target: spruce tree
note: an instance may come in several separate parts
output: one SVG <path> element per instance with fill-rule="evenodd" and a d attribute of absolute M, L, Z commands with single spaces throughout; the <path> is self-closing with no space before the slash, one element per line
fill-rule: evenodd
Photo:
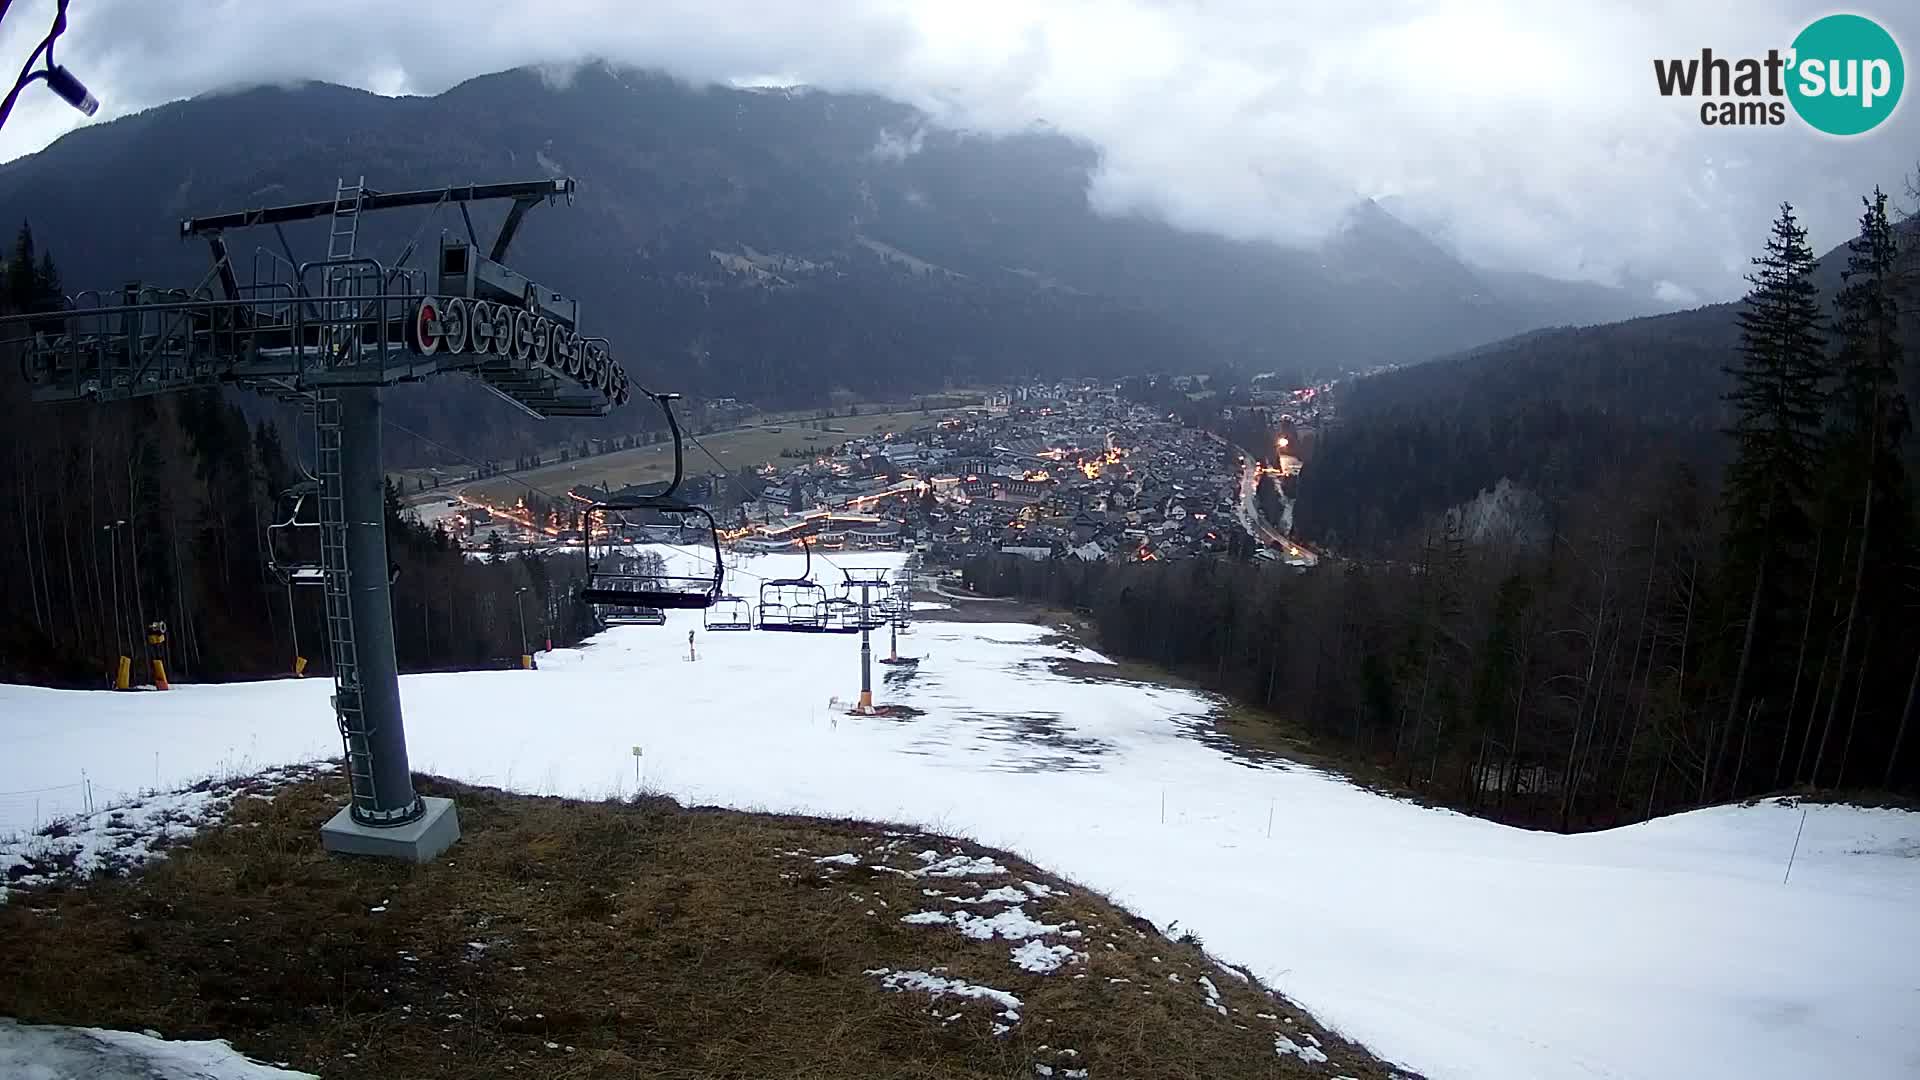
<path fill-rule="evenodd" d="M 1851 535 L 1854 558 L 1838 665 L 1839 679 L 1828 705 L 1810 781 L 1818 782 L 1848 678 L 1860 677 L 1853 647 L 1865 581 L 1875 580 L 1890 586 L 1907 561 L 1903 550 L 1909 537 L 1910 511 L 1907 476 L 1899 453 L 1910 423 L 1905 397 L 1899 390 L 1899 315 L 1895 283 L 1898 254 L 1897 237 L 1887 215 L 1887 197 L 1877 189 L 1865 205 L 1858 236 L 1849 243 L 1848 267 L 1835 303 L 1839 342 L 1837 382 L 1826 452 L 1831 523 L 1841 535 Z M 1869 609 L 1881 606 L 1870 596 Z M 1839 772 L 1845 769 L 1844 748 Z"/>
<path fill-rule="evenodd" d="M 26 312 L 36 310 L 38 295 L 34 240 L 29 223 L 23 222 L 17 234 L 13 251 L 7 263 L 5 275 L 8 305 L 13 311 Z"/>
<path fill-rule="evenodd" d="M 1727 724 L 1742 716 L 1747 678 L 1755 649 L 1756 632 L 1764 614 L 1772 610 L 1765 598 L 1780 590 L 1770 582 L 1789 580 L 1787 562 L 1795 561 L 1811 532 L 1809 510 L 1819 465 L 1827 361 L 1818 292 L 1810 277 L 1816 261 L 1789 204 L 1783 204 L 1761 256 L 1756 257 L 1739 321 L 1741 337 L 1739 366 L 1726 369 L 1736 382 L 1726 398 L 1736 412 L 1730 433 L 1736 442 L 1736 455 L 1725 471 L 1724 490 L 1729 596 L 1745 591 L 1747 612 L 1728 707 Z"/>
<path fill-rule="evenodd" d="M 36 266 L 34 277 L 34 287 L 36 291 L 36 300 L 44 310 L 54 310 L 60 308 L 64 298 L 61 276 L 50 252 L 43 252 Z"/>
<path fill-rule="evenodd" d="M 1906 401 L 1899 388 L 1899 367 L 1903 354 L 1898 338 L 1899 318 L 1897 279 L 1900 254 L 1897 236 L 1887 214 L 1887 195 L 1877 190 L 1865 200 L 1859 235 L 1849 243 L 1848 269 L 1843 273 L 1844 285 L 1836 297 L 1836 329 L 1840 336 L 1836 383 L 1828 442 L 1829 459 L 1836 468 L 1859 474 L 1867 458 L 1882 455 L 1895 459 L 1911 424 Z"/>

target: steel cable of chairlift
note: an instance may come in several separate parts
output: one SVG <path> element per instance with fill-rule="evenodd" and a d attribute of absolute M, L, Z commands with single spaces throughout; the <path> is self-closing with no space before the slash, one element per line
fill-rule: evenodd
<path fill-rule="evenodd" d="M 706 508 L 673 498 L 685 477 L 684 445 L 686 436 L 670 405 L 678 395 L 656 393 L 637 383 L 635 389 L 659 404 L 672 437 L 674 457 L 672 477 L 663 488 L 648 495 L 609 500 L 589 507 L 585 514 L 584 539 L 589 581 L 578 595 L 587 602 L 642 608 L 693 607 L 709 610 L 724 599 L 729 605 L 739 605 L 740 599 L 724 593 L 725 559 L 720 545 L 718 523 Z M 624 571 L 606 575 L 592 557 L 593 513 L 621 513 L 632 510 L 649 510 L 670 515 L 695 514 L 705 519 L 713 549 L 711 585 L 703 579 L 679 578 L 663 575 L 636 577 Z M 761 578 L 763 594 L 769 579 Z M 686 587 L 669 586 L 674 581 L 682 582 Z M 704 586 L 697 590 L 691 588 L 696 582 Z M 702 444 L 702 452 L 714 457 Z"/>
<path fill-rule="evenodd" d="M 425 436 L 397 422 L 383 418 L 384 423 L 402 433 L 419 440 L 475 467 L 484 467 L 483 463 L 434 439 Z M 567 499 L 511 473 L 500 474 L 536 493 L 560 503 L 564 503 Z M 713 562 L 709 556 L 689 546 L 675 548 L 681 554 L 699 561 L 704 565 L 711 566 Z M 733 564 L 726 564 L 723 569 L 728 573 L 740 574 L 760 581 L 775 580 Z"/>
<path fill-rule="evenodd" d="M 697 436 L 690 432 L 685 435 L 702 453 L 706 455 L 745 499 L 751 500 L 758 497 L 747 490 L 717 457 L 701 443 Z M 844 570 L 822 551 L 819 555 L 823 562 L 844 574 Z"/>
<path fill-rule="evenodd" d="M 444 452 L 476 468 L 484 468 L 483 463 L 445 444 L 421 434 L 395 421 L 383 417 L 383 423 L 402 433 Z M 569 497 L 558 495 L 510 472 L 499 475 L 560 504 L 566 502 Z M 727 573 L 738 574 L 763 582 L 779 580 L 741 567 L 736 564 L 729 564 L 724 567 Z M 682 431 L 685 437 L 724 470 L 724 465 L 690 432 Z M 710 566 L 712 558 L 691 547 L 679 548 L 680 553 Z M 730 481 L 747 497 L 752 497 L 732 474 L 727 474 Z M 822 554 L 822 560 L 837 569 L 841 568 Z"/>
<path fill-rule="evenodd" d="M 445 452 L 477 468 L 486 468 L 485 463 L 472 458 L 446 445 L 414 431 L 395 421 L 383 417 L 382 420 L 387 426 Z M 566 502 L 568 497 L 560 496 L 523 479 L 511 472 L 502 472 L 500 476 L 520 484 L 529 490 L 560 503 Z"/>
<path fill-rule="evenodd" d="M 476 467 L 484 467 L 483 463 L 435 440 L 420 434 L 395 421 L 383 418 L 384 423 L 402 433 L 419 440 Z M 531 491 L 560 503 L 567 502 L 567 497 L 561 496 L 510 473 L 499 474 L 522 485 Z M 691 547 L 676 547 L 679 553 L 700 561 L 707 566 L 712 566 L 712 559 Z M 763 575 L 730 564 L 723 567 L 727 573 L 737 573 L 763 581 L 770 580 Z"/>

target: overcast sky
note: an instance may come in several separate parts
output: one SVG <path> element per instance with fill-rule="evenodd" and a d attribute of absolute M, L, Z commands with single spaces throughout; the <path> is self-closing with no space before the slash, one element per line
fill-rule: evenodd
<path fill-rule="evenodd" d="M 1862 192 L 1879 183 L 1900 194 L 1920 155 L 1920 106 L 1905 100 L 1893 118 L 1865 137 L 1830 139 L 1800 125 L 1730 130 L 1700 125 L 1696 104 L 1658 96 L 1651 59 L 1692 54 L 1762 55 L 1832 8 L 1822 0 L 1583 0 L 1386 0 L 1299 4 L 1273 0 L 653 0 L 75 0 L 55 57 L 80 75 L 104 104 L 96 122 L 202 92 L 263 82 L 324 79 L 387 94 L 434 94 L 472 76 L 533 62 L 562 68 L 593 57 L 663 69 L 695 81 L 767 81 L 879 92 L 925 108 L 943 123 L 999 133 L 1043 122 L 1102 147 L 1104 165 L 1090 193 L 1101 208 L 1157 214 L 1183 226 L 1301 243 L 1323 236 L 1357 197 L 1370 196 L 1482 265 L 1633 285 L 1681 298 L 1729 299 L 1780 200 L 1794 201 L 1820 250 L 1846 238 Z M 81 120 L 42 87 L 32 87 L 0 135 L 0 160 L 39 150 Z M 15 0 L 0 30 L 0 53 L 11 74 L 47 29 L 54 0 Z M 1910 0 L 1849 9 L 1879 19 L 1915 58 L 1920 12 Z"/>

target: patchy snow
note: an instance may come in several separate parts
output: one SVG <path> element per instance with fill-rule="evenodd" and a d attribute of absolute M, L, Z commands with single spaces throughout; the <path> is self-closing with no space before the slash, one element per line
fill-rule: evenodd
<path fill-rule="evenodd" d="M 185 791 L 124 794 L 114 804 L 37 824 L 30 832 L 8 832 L 19 824 L 0 821 L 0 904 L 6 901 L 10 888 L 42 886 L 58 880 L 83 879 L 104 873 L 124 873 L 163 855 L 165 848 L 188 838 L 208 824 L 223 819 L 236 797 L 271 798 L 244 788 L 269 787 L 331 770 L 331 765 L 311 764 L 262 771 L 258 776 L 204 781 Z"/>
<path fill-rule="evenodd" d="M 984 941 L 997 937 L 1009 940 L 1021 940 L 1040 937 L 1063 929 L 1058 925 L 1041 923 L 1027 916 L 1022 908 L 1015 906 L 989 917 L 983 917 L 968 911 L 943 912 L 939 911 L 921 911 L 902 917 L 901 922 L 918 925 L 952 925 L 967 938 Z"/>
<path fill-rule="evenodd" d="M 918 871 L 918 876 L 943 878 L 990 876 L 1007 873 L 1006 868 L 984 856 L 973 857 L 962 855 L 957 855 L 934 862 Z"/>
<path fill-rule="evenodd" d="M 1291 1054 L 1310 1064 L 1324 1063 L 1328 1061 L 1327 1055 L 1315 1044 L 1302 1045 L 1283 1035 L 1276 1035 L 1275 1040 L 1276 1053 L 1282 1056 Z"/>
<path fill-rule="evenodd" d="M 988 891 L 976 897 L 953 897 L 953 902 L 965 904 L 1005 903 L 1019 904 L 1029 899 L 1028 894 L 1010 886 L 1003 886 Z"/>
<path fill-rule="evenodd" d="M 1020 883 L 1033 898 L 1040 899 L 1054 897 L 1063 897 L 1070 895 L 1043 883 L 1026 880 Z"/>
<path fill-rule="evenodd" d="M 934 601 L 915 600 L 911 606 L 913 611 L 929 611 L 952 610 L 954 605 L 949 603 Z"/>
<path fill-rule="evenodd" d="M 1019 1019 L 1018 1011 L 1022 1006 L 1021 1000 L 1010 992 L 922 971 L 910 970 L 895 971 L 884 968 L 866 970 L 865 974 L 880 977 L 882 985 L 887 989 L 898 991 L 912 990 L 931 994 L 936 1000 L 945 996 L 952 996 L 989 1001 L 1002 1006 L 1003 1010 L 999 1015 L 1014 1022 Z"/>
<path fill-rule="evenodd" d="M 1084 962 L 1086 956 L 1064 945 L 1048 945 L 1038 938 L 1028 940 L 1011 952 L 1011 959 L 1016 966 L 1034 974 L 1050 974 L 1066 964 Z"/>
<path fill-rule="evenodd" d="M 169 1041 L 147 1033 L 55 1026 L 25 1025 L 0 1017 L 0 1076 L 13 1080 L 263 1080 L 319 1080 L 312 1074 L 258 1064 L 235 1051 L 227 1041 Z"/>
<path fill-rule="evenodd" d="M 911 720 L 853 717 L 826 708 L 858 687 L 858 637 L 769 633 L 705 635 L 697 672 L 678 658 L 699 613 L 669 612 L 667 627 L 615 627 L 580 648 L 541 655 L 539 669 L 409 675 L 400 681 L 415 769 L 526 792 L 600 797 L 632 792 L 632 744 L 646 745 L 647 786 L 690 803 L 918 823 L 1007 850 L 1096 889 L 1148 920 L 1192 930 L 1213 952 L 1274 986 L 1338 1030 L 1436 1080 L 1687 1077 L 1910 1079 L 1920 1042 L 1914 971 L 1920 951 L 1920 814 L 1837 806 L 1810 806 L 1790 884 L 1780 882 L 1802 809 L 1775 801 L 1713 808 L 1607 832 L 1570 836 L 1523 830 L 1379 796 L 1306 766 L 1248 762 L 1201 738 L 1217 702 L 1203 694 L 1132 683 L 1079 681 L 1053 672 L 1048 661 L 1082 655 L 1039 626 L 929 621 L 916 626 L 919 672 L 877 696 L 925 711 Z M 129 694 L 0 687 L 0 835 L 80 812 L 83 769 L 103 802 L 229 770 L 338 754 L 326 680 L 287 680 Z M 917 870 L 929 883 L 1005 872 L 990 860 L 935 854 Z M 741 586 L 800 571 L 800 555 L 739 559 Z M 597 701 L 595 709 L 553 710 L 552 701 Z"/>
<path fill-rule="evenodd" d="M 860 865 L 860 858 L 854 853 L 843 853 L 836 855 L 816 858 L 812 861 L 821 864 L 831 864 L 851 867 Z"/>
<path fill-rule="evenodd" d="M 1228 1016 L 1228 1010 L 1221 1001 L 1217 987 L 1208 976 L 1203 975 L 1197 980 L 1207 997 L 1209 1006 L 1216 1010 L 1222 1016 Z"/>
<path fill-rule="evenodd" d="M 1014 906 L 988 917 L 982 917 L 966 911 L 952 912 L 951 919 L 955 927 L 966 937 L 976 940 L 990 940 L 996 937 L 1008 940 L 1021 940 L 1040 937 L 1062 930 L 1062 925 L 1042 923 L 1028 916 L 1020 906 Z"/>

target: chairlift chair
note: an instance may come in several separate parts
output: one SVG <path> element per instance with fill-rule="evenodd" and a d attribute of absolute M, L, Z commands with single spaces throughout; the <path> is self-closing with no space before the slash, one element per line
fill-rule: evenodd
<path fill-rule="evenodd" d="M 753 607 L 746 599 L 736 596 L 726 595 L 718 597 L 712 605 L 703 612 L 703 628 L 707 630 L 730 631 L 749 630 L 753 628 Z"/>
<path fill-rule="evenodd" d="M 595 504 L 586 511 L 584 532 L 588 556 L 589 583 L 578 593 L 581 602 L 611 609 L 695 610 L 709 608 L 721 597 L 724 577 L 716 525 L 705 508 L 649 497 Z M 614 552 L 611 534 L 607 548 L 597 559 L 594 555 L 594 519 L 597 515 L 641 509 L 704 520 L 714 554 L 712 575 L 689 575 L 669 573 L 644 573 Z M 656 625 L 665 621 L 663 613 L 657 619 L 649 617 L 642 621 Z"/>
<path fill-rule="evenodd" d="M 813 582 L 801 579 L 778 579 L 762 583 L 759 610 L 759 629 L 766 630 L 800 632 L 818 632 L 822 624 L 821 606 L 826 600 L 824 588 Z"/>
<path fill-rule="evenodd" d="M 683 478 L 682 436 L 669 402 L 676 396 L 641 390 L 660 405 L 666 417 L 674 442 L 674 474 L 662 490 L 649 495 L 594 503 L 583 512 L 582 532 L 589 582 L 577 593 L 580 602 L 600 607 L 610 621 L 626 621 L 649 625 L 664 624 L 666 610 L 707 610 L 723 595 L 724 567 L 717 523 L 707 509 L 673 498 Z M 607 543 L 599 559 L 594 556 L 594 518 L 634 511 L 649 511 L 677 519 L 682 527 L 703 530 L 712 549 L 712 574 L 695 576 L 666 573 L 641 574 L 618 557 L 612 527 L 606 530 Z"/>
<path fill-rule="evenodd" d="M 321 562 L 304 560 L 295 556 L 295 540 L 300 535 L 296 530 L 308 529 L 317 530 L 320 524 L 317 516 L 310 520 L 302 520 L 302 511 L 320 495 L 320 482 L 310 479 L 296 484 L 282 492 L 279 502 L 284 509 L 284 519 L 269 523 L 267 529 L 266 555 L 269 569 L 285 585 L 319 585 L 325 582 L 325 568 Z"/>
<path fill-rule="evenodd" d="M 784 632 L 818 632 L 822 629 L 821 608 L 827 598 L 825 587 L 811 579 L 811 549 L 804 539 L 800 542 L 808 560 L 800 576 L 766 580 L 761 584 L 759 599 L 759 629 Z"/>
<path fill-rule="evenodd" d="M 827 599 L 822 606 L 821 619 L 821 628 L 823 632 L 834 633 L 856 633 L 860 631 L 862 622 L 860 604 L 856 601 L 842 597 L 835 597 Z"/>

